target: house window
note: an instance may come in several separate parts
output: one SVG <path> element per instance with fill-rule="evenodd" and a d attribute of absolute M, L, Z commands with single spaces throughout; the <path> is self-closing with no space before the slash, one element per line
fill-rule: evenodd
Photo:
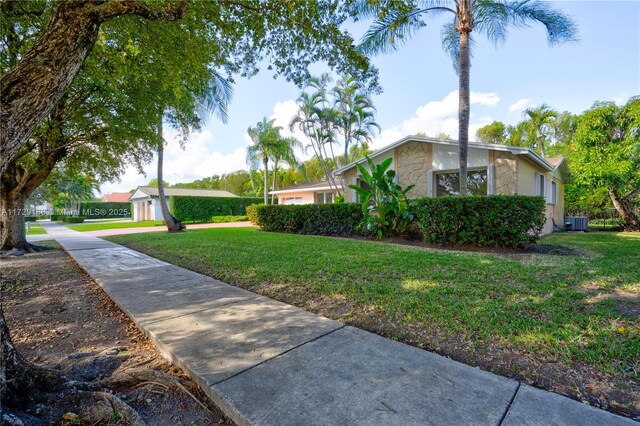
<path fill-rule="evenodd" d="M 453 171 L 451 172 L 441 172 L 435 174 L 436 190 L 436 196 L 455 195 L 460 195 L 460 188 L 459 171 Z M 481 170 L 469 170 L 467 174 L 468 192 L 471 195 L 487 195 L 487 172 L 486 168 Z"/>
<path fill-rule="evenodd" d="M 326 192 L 322 193 L 315 193 L 315 203 L 318 204 L 328 204 L 333 203 L 333 193 L 331 192 Z"/>
<path fill-rule="evenodd" d="M 545 197 L 545 179 L 544 175 L 539 175 L 538 178 L 539 179 L 538 186 L 538 195 L 544 197 Z"/>
<path fill-rule="evenodd" d="M 366 182 L 360 179 L 358 179 L 357 184 L 358 188 L 359 186 L 360 188 L 368 191 L 371 190 L 371 186 Z M 361 202 L 360 197 L 356 192 L 356 194 L 357 202 L 359 203 Z"/>
<path fill-rule="evenodd" d="M 552 181 L 551 184 L 551 204 L 557 204 L 557 183 L 554 181 Z"/>

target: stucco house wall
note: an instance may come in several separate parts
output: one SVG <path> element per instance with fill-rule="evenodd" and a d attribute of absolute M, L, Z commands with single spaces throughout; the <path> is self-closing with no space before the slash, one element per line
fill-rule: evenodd
<path fill-rule="evenodd" d="M 498 145 L 475 144 L 469 147 L 468 164 L 469 170 L 487 168 L 487 180 L 488 194 L 518 195 L 539 195 L 539 176 L 545 176 L 545 186 L 544 195 L 547 200 L 546 215 L 547 219 L 543 233 L 553 232 L 553 222 L 562 226 L 564 219 L 564 176 L 558 168 L 527 148 Z M 375 163 L 390 157 L 394 158 L 392 168 L 396 169 L 398 183 L 404 187 L 412 184 L 416 186 L 408 193 L 410 198 L 430 197 L 434 196 L 434 172 L 454 171 L 458 169 L 458 148 L 455 141 L 447 141 L 429 138 L 408 137 L 374 153 Z M 342 176 L 347 186 L 358 182 L 358 171 L 354 163 L 336 171 L 337 175 Z M 355 191 L 349 188 L 345 192 L 345 202 L 357 202 Z M 557 199 L 552 201 L 552 186 L 551 182 L 555 182 L 557 190 Z"/>

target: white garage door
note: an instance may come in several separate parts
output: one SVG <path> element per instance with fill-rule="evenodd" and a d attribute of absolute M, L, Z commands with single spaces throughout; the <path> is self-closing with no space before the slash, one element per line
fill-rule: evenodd
<path fill-rule="evenodd" d="M 301 197 L 291 197 L 287 198 L 284 198 L 284 204 L 287 205 L 299 205 L 303 204 L 303 198 Z"/>

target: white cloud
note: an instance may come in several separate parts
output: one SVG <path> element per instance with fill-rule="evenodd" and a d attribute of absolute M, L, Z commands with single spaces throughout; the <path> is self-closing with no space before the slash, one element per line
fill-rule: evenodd
<path fill-rule="evenodd" d="M 517 101 L 509 106 L 509 112 L 511 113 L 516 112 L 520 112 L 527 108 L 528 107 L 533 105 L 531 100 L 527 98 L 522 98 Z"/>
<path fill-rule="evenodd" d="M 171 183 L 183 183 L 202 178 L 246 168 L 246 147 L 240 147 L 229 153 L 224 153 L 213 149 L 215 139 L 209 130 L 191 134 L 183 149 L 174 137 L 175 133 L 165 131 L 165 138 L 168 142 L 165 148 L 164 163 L 164 180 Z M 129 167 L 121 177 L 120 182 L 106 183 L 101 187 L 103 193 L 119 191 L 127 191 L 138 186 L 146 184 L 150 180 L 157 176 L 157 159 L 155 156 L 153 161 L 143 168 L 147 176 L 140 174 L 135 168 Z"/>
<path fill-rule="evenodd" d="M 446 133 L 456 140 L 458 132 L 458 91 L 453 91 L 438 101 L 431 101 L 417 108 L 414 116 L 391 128 L 382 131 L 380 135 L 374 140 L 373 148 L 378 149 L 406 136 L 421 133 L 425 133 L 430 136 L 434 136 L 440 133 Z M 496 107 L 501 98 L 496 93 L 471 92 L 470 97 L 471 105 L 490 107 Z M 470 122 L 469 135 L 472 140 L 477 129 L 493 121 L 489 115 L 476 118 L 472 111 Z"/>

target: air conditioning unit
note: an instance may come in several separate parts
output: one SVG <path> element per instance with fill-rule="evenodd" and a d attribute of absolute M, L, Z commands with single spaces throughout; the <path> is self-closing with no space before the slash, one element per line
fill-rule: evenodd
<path fill-rule="evenodd" d="M 584 216 L 566 216 L 565 225 L 566 230 L 571 231 L 588 231 L 588 217 Z"/>

